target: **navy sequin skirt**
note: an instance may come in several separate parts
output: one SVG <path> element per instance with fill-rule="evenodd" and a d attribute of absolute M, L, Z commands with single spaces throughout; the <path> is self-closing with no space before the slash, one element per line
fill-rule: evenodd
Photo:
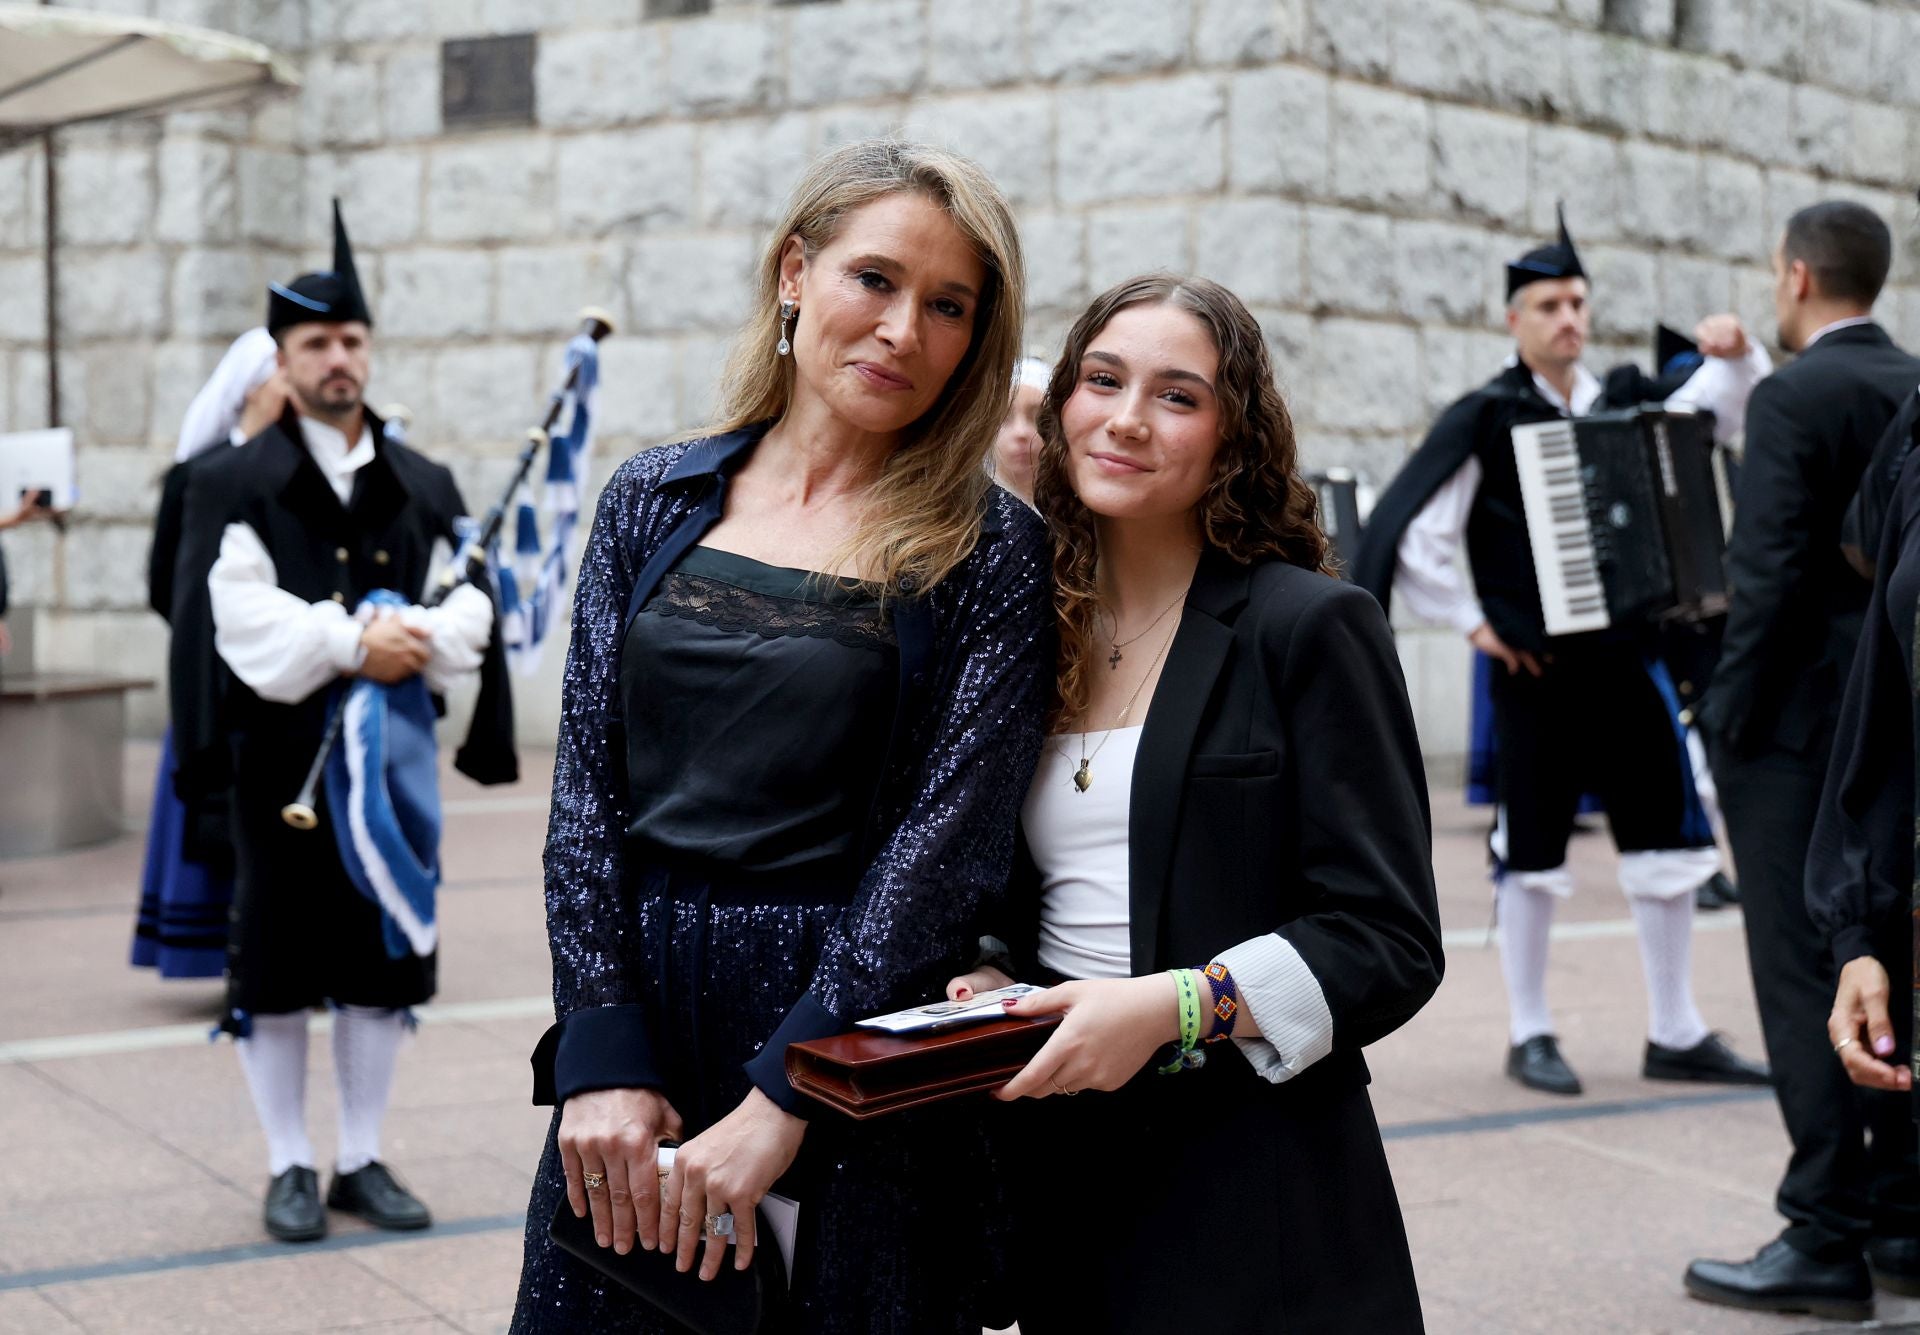
<path fill-rule="evenodd" d="M 992 1108 L 963 1101 L 859 1124 L 824 1109 L 813 1118 L 795 1166 L 773 1189 L 800 1202 L 791 1292 L 794 1335 L 977 1335 L 984 1325 L 1005 1325 L 1003 1271 L 1007 1212 L 990 1161 L 984 1119 Z M 825 937 L 853 890 L 761 878 L 751 885 L 731 885 L 688 873 L 653 867 L 628 871 L 629 892 L 637 897 L 639 973 L 654 1056 L 690 1136 L 730 1112 L 752 1088 L 743 1066 L 806 989 Z M 519 1335 L 669 1335 L 682 1329 L 550 1243 L 546 1230 L 566 1188 L 556 1144 L 557 1109 L 531 1191 L 520 1289 L 511 1330 Z"/>

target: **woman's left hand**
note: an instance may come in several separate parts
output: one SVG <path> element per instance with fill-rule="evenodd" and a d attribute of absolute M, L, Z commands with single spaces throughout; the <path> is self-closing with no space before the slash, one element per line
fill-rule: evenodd
<path fill-rule="evenodd" d="M 677 1252 L 676 1269 L 683 1273 L 691 1269 L 706 1219 L 732 1212 L 735 1230 L 736 1269 L 749 1267 L 756 1244 L 756 1207 L 795 1160 L 805 1133 L 806 1121 L 781 1109 L 756 1088 L 732 1113 L 676 1150 L 672 1172 L 661 1194 L 659 1244 L 662 1252 Z M 726 1238 L 711 1237 L 700 1261 L 700 1279 L 711 1280 L 718 1274 L 725 1252 Z"/>
<path fill-rule="evenodd" d="M 1085 1089 L 1115 1090 L 1134 1077 L 1161 1046 L 1179 1039 L 1179 1002 L 1174 980 L 1166 973 L 1128 979 L 1073 981 L 1019 998 L 1005 1007 L 1009 1017 L 1032 1017 L 1058 1014 L 1064 1017 L 1055 1032 L 1021 1072 L 995 1096 L 1001 1100 L 1075 1093 Z"/>

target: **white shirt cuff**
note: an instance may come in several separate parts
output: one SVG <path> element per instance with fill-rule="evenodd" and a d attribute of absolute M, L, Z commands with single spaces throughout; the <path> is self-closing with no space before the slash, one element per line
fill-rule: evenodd
<path fill-rule="evenodd" d="M 366 651 L 362 643 L 364 627 L 358 620 L 348 615 L 325 629 L 328 659 L 341 674 L 355 673 L 364 661 Z"/>
<path fill-rule="evenodd" d="M 1284 1083 L 1333 1051 L 1333 1020 L 1322 989 L 1292 943 L 1274 932 L 1240 943 L 1216 955 L 1216 960 L 1226 965 L 1234 980 L 1241 1005 L 1247 1008 L 1261 1030 L 1261 1037 L 1233 1040 L 1258 1074 L 1270 1082 Z"/>

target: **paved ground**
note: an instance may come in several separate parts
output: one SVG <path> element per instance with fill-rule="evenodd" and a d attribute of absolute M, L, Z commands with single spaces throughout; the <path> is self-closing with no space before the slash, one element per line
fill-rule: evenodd
<path fill-rule="evenodd" d="M 328 1242 L 296 1249 L 264 1242 L 256 1221 L 264 1178 L 263 1153 L 233 1054 L 203 1037 L 218 1004 L 217 984 L 164 984 L 124 966 L 141 849 L 137 836 L 65 857 L 0 863 L 0 1332 L 381 1332 L 385 1335 L 504 1331 L 517 1276 L 520 1216 L 546 1118 L 526 1103 L 526 1055 L 546 1023 L 548 975 L 537 880 L 547 777 L 536 755 L 529 780 L 509 791 L 449 782 L 442 994 L 403 1057 L 386 1153 L 437 1211 L 438 1227 L 401 1241 L 338 1218 Z M 1589 1085 L 1582 1101 L 1544 1100 L 1500 1077 L 1505 1015 L 1496 959 L 1486 941 L 1487 895 L 1478 852 L 1479 816 L 1437 793 L 1438 864 L 1450 950 L 1446 986 L 1417 1021 L 1372 1052 L 1375 1100 L 1388 1140 L 1431 1328 L 1438 1335 L 1506 1335 L 1519 1332 L 1809 1332 L 1820 1322 L 1732 1313 L 1687 1301 L 1678 1279 L 1695 1254 L 1745 1255 L 1777 1228 L 1769 1200 L 1787 1146 L 1772 1102 L 1746 1094 L 1680 1092 L 1637 1079 L 1644 1008 L 1635 947 L 1601 836 L 1575 841 L 1580 887 L 1555 946 L 1553 992 L 1565 1049 Z M 1759 1049 L 1737 915 L 1703 916 L 1695 953 L 1702 1009 L 1745 1050 Z M 325 1043 L 314 1044 L 311 1092 L 317 1146 L 331 1143 L 331 1094 Z M 134 746 L 128 756 L 128 795 L 144 810 L 154 751 Z M 1920 1301 L 1882 1301 L 1880 1329 L 1919 1329 Z"/>

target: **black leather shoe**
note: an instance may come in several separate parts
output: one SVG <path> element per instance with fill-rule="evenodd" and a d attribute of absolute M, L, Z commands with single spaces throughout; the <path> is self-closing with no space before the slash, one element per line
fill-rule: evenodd
<path fill-rule="evenodd" d="M 327 1230 L 326 1215 L 321 1206 L 316 1172 L 311 1167 L 293 1166 L 272 1179 L 265 1201 L 263 1216 L 265 1230 L 274 1238 L 288 1242 L 314 1241 L 325 1237 Z"/>
<path fill-rule="evenodd" d="M 1826 1319 L 1862 1322 L 1873 1314 L 1873 1286 L 1864 1257 L 1838 1262 L 1821 1262 L 1800 1252 L 1783 1239 L 1775 1239 L 1746 1262 L 1696 1260 L 1688 1267 L 1684 1282 L 1687 1292 L 1697 1299 L 1726 1306 L 1759 1311 L 1807 1313 Z"/>
<path fill-rule="evenodd" d="M 1525 1086 L 1546 1093 L 1570 1096 L 1581 1094 L 1583 1089 L 1580 1080 L 1561 1056 L 1554 1035 L 1538 1035 L 1510 1048 L 1506 1064 L 1506 1075 Z"/>
<path fill-rule="evenodd" d="M 1717 871 L 1711 877 L 1696 888 L 1695 896 L 1696 908 L 1702 911 L 1716 911 L 1722 908 L 1739 903 L 1739 894 L 1736 886 L 1723 872 Z"/>
<path fill-rule="evenodd" d="M 1920 1296 L 1920 1238 L 1875 1238 L 1868 1241 L 1865 1254 L 1873 1280 L 1878 1287 L 1903 1296 Z"/>
<path fill-rule="evenodd" d="M 1771 1085 L 1771 1071 L 1763 1064 L 1747 1061 L 1734 1052 L 1718 1034 L 1710 1034 L 1691 1048 L 1679 1049 L 1648 1042 L 1645 1049 L 1642 1074 L 1645 1079 L 1751 1086 Z"/>
<path fill-rule="evenodd" d="M 352 1173 L 336 1174 L 328 1193 L 327 1204 L 330 1208 L 357 1215 L 379 1228 L 398 1230 L 427 1229 L 432 1219 L 427 1207 L 400 1184 L 383 1164 L 375 1161 Z"/>

